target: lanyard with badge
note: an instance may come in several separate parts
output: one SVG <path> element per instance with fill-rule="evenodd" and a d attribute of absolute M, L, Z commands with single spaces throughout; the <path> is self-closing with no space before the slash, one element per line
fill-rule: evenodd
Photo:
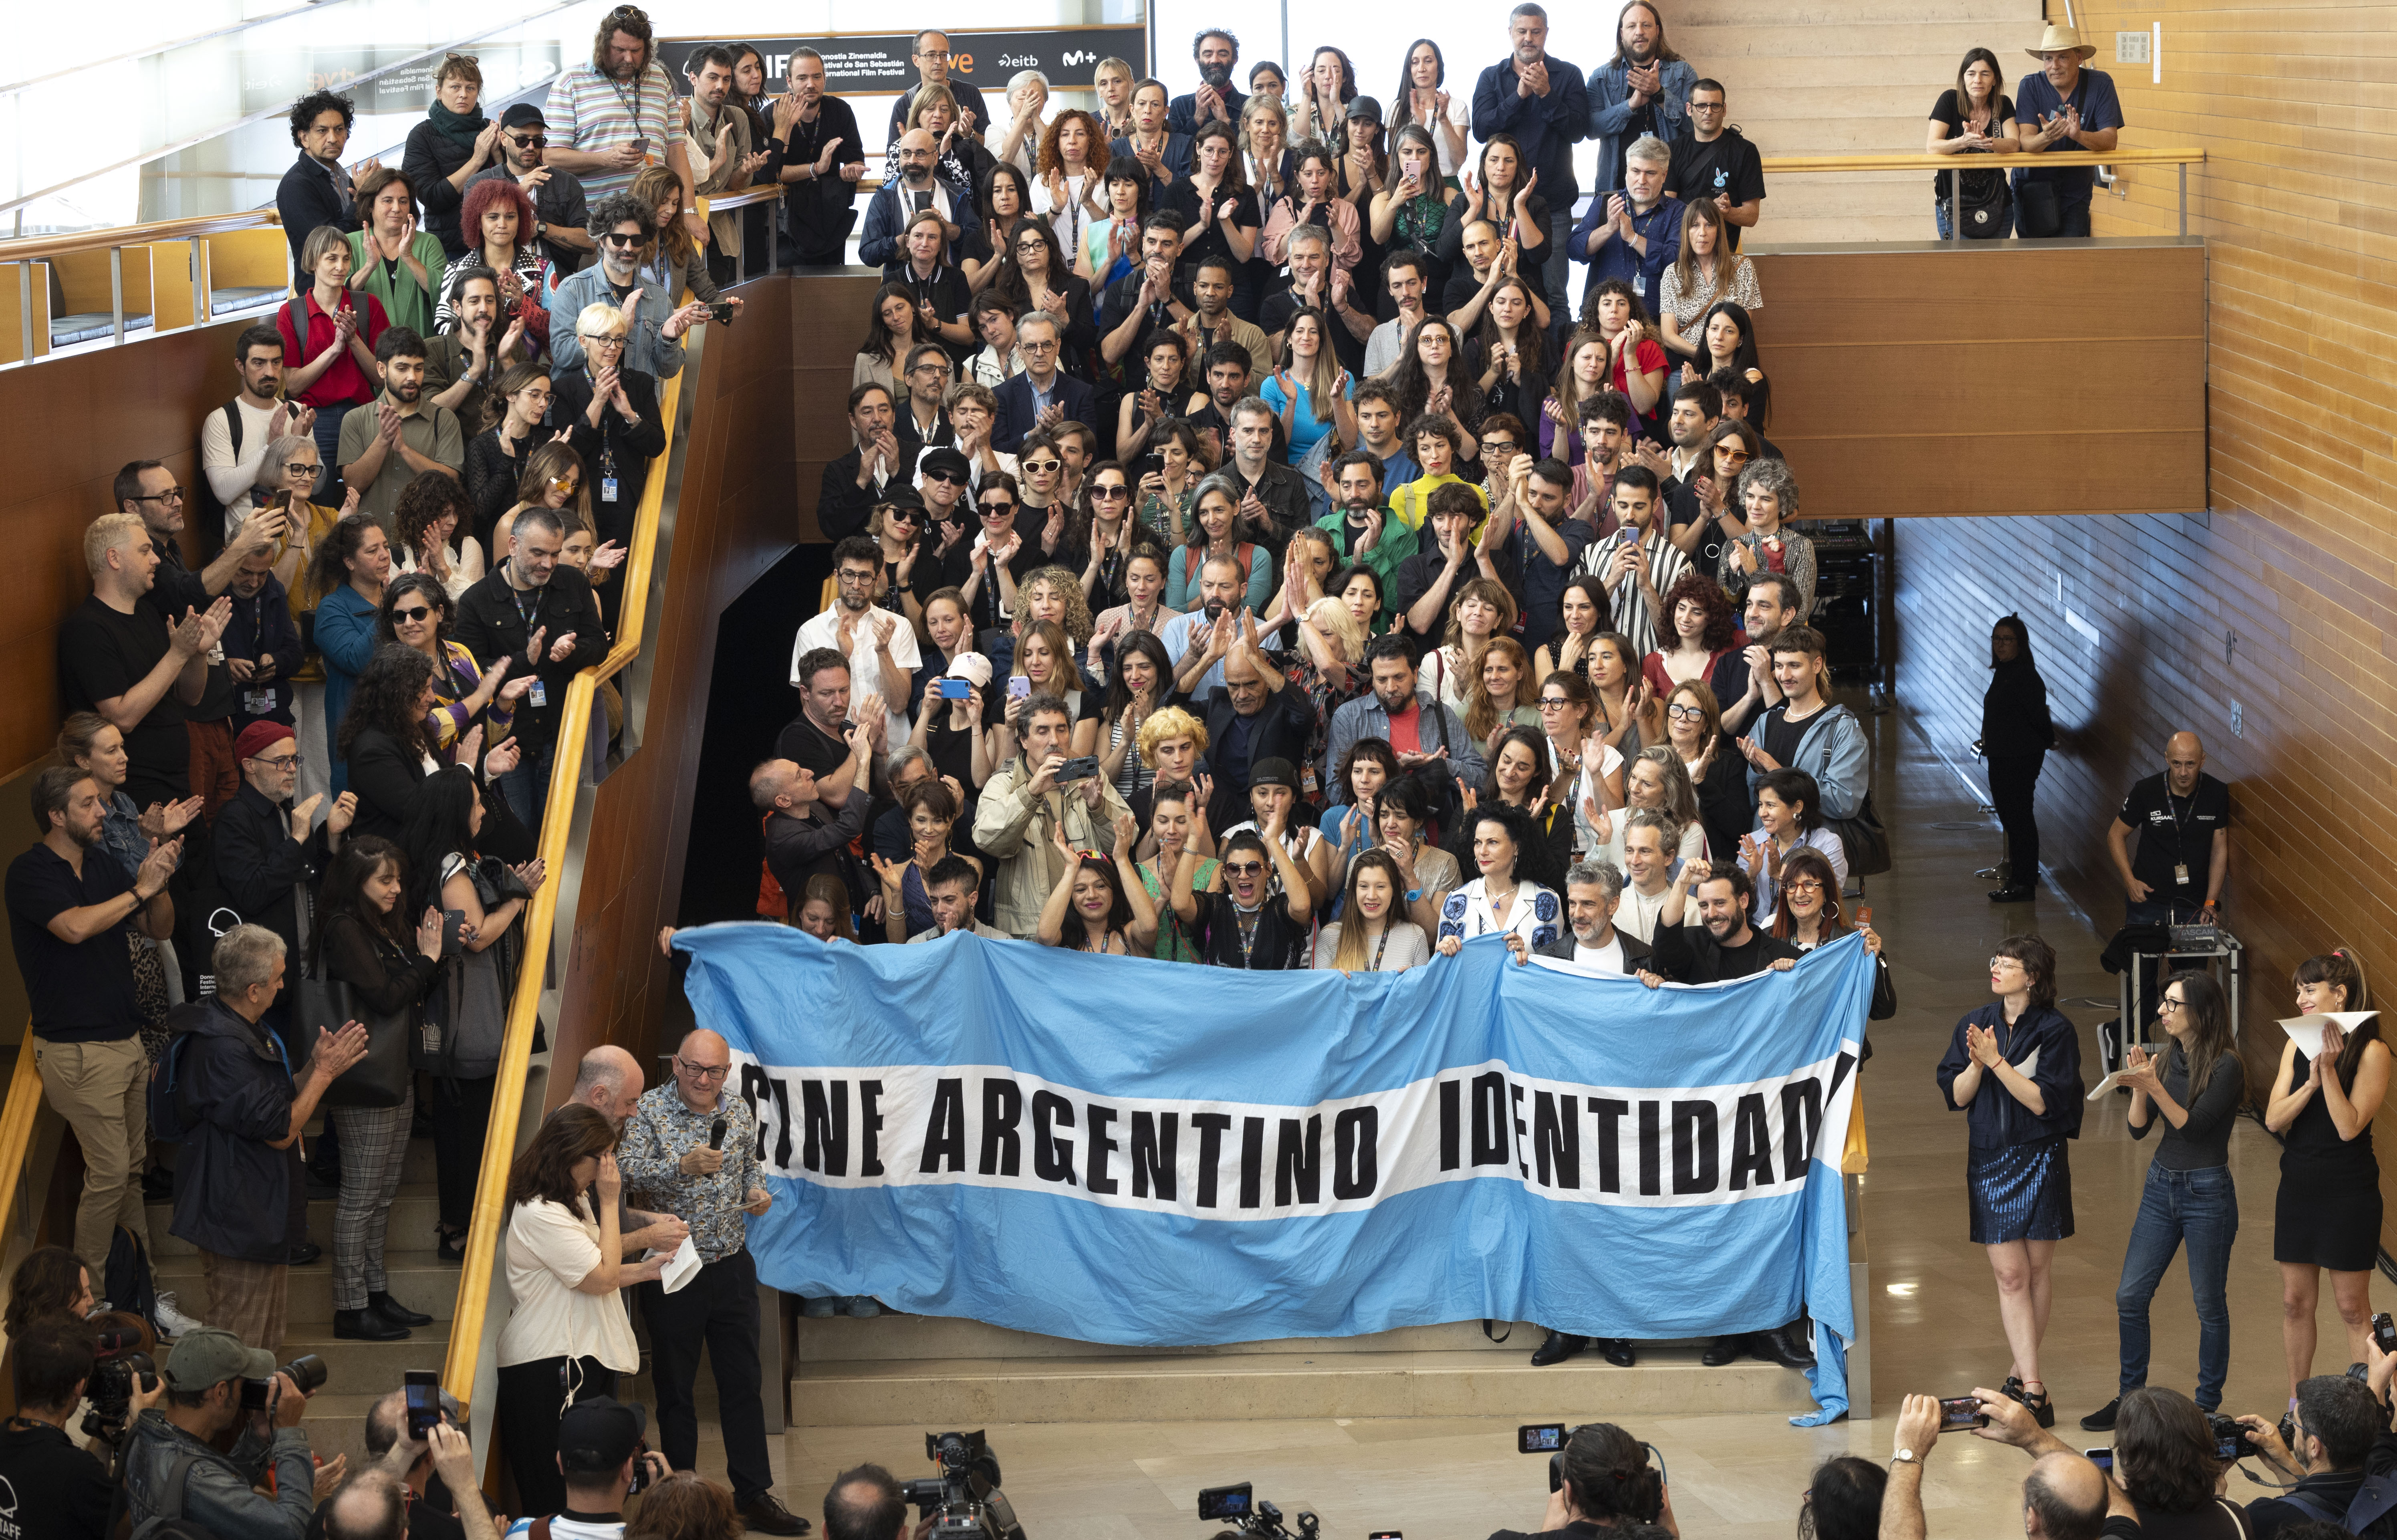
<path fill-rule="evenodd" d="M 275 708 L 277 702 L 277 689 L 272 685 L 261 684 L 253 680 L 243 693 L 243 711 L 252 717 L 267 717 Z M 254 666 L 264 658 L 263 635 L 263 602 L 252 606 L 253 638 L 248 656 Z"/>
<path fill-rule="evenodd" d="M 2167 784 L 2165 788 L 2165 810 L 2172 820 L 2175 830 L 2176 855 L 2180 857 L 2174 868 L 2174 879 L 2176 888 L 2186 888 L 2191 885 L 2190 868 L 2186 860 L 2185 823 L 2189 816 L 2193 815 L 2197 791 L 2194 785 L 2188 800 L 2188 811 L 2184 813 L 2175 810 L 2175 799 Z"/>
<path fill-rule="evenodd" d="M 536 590 L 530 612 L 526 611 L 523 592 L 509 584 L 509 593 L 526 630 L 529 644 L 542 616 L 547 591 L 545 587 Z M 535 709 L 545 707 L 546 700 L 544 682 L 534 674 L 524 700 Z M 536 667 L 540 660 L 537 656 L 532 662 Z"/>
<path fill-rule="evenodd" d="M 610 503 L 617 502 L 619 495 L 619 481 L 616 475 L 612 436 L 603 432 L 597 468 L 600 501 Z M 585 368 L 586 379 L 591 381 L 596 391 L 596 378 L 586 361 Z M 606 420 L 607 409 L 602 404 L 603 423 Z"/>

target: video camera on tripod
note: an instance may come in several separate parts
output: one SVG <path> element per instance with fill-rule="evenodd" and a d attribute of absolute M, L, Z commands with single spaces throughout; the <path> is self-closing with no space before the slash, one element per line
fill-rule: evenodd
<path fill-rule="evenodd" d="M 1201 1489 L 1198 1495 L 1198 1519 L 1224 1523 L 1226 1528 L 1265 1540 L 1317 1540 L 1320 1518 L 1312 1511 L 1302 1510 L 1295 1515 L 1295 1531 L 1283 1525 L 1283 1511 L 1271 1502 L 1254 1499 L 1252 1483 Z"/>
<path fill-rule="evenodd" d="M 948 1432 L 926 1435 L 927 1456 L 939 1466 L 940 1476 L 902 1482 L 903 1500 L 934 1521 L 926 1540 L 1024 1540 L 1024 1531 L 1000 1488 L 1000 1469 L 982 1430 L 971 1433 Z"/>

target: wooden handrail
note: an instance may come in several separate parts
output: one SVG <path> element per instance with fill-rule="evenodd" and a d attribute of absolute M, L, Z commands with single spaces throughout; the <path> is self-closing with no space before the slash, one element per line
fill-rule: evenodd
<path fill-rule="evenodd" d="M 1914 154 L 1762 157 L 1762 169 L 1771 174 L 1804 174 L 1847 172 L 2092 167 L 2169 166 L 2203 163 L 2207 157 L 2204 148 L 2192 147 L 2167 149 L 2123 149 L 2101 154 L 2086 151 L 2005 154 Z"/>
<path fill-rule="evenodd" d="M 523 966 L 509 1011 L 497 1078 L 502 1092 L 493 1098 L 443 1373 L 443 1384 L 462 1404 L 471 1406 L 499 1234 L 506 1217 L 505 1188 L 513 1161 L 540 1004 L 551 955 L 556 907 L 565 874 L 580 775 L 598 685 L 625 668 L 639 654 L 680 392 L 695 361 L 664 383 L 658 408 L 670 431 L 666 449 L 654 458 L 636 520 L 631 556 L 623 566 L 616 644 L 599 663 L 579 672 L 569 683 L 559 719 L 556 744 L 574 746 L 571 761 L 564 751 L 555 755 L 538 851 L 550 874 L 525 911 Z"/>
<path fill-rule="evenodd" d="M 0 240 L 0 262 L 33 261 L 74 253 L 192 238 L 202 235 L 248 229 L 280 227 L 280 216 L 275 208 L 265 208 L 208 216 L 197 216 L 90 231 Z"/>
<path fill-rule="evenodd" d="M 0 1238 L 7 1237 L 44 1093 L 36 1062 L 38 1043 L 29 1020 L 4 1104 L 0 1104 Z"/>

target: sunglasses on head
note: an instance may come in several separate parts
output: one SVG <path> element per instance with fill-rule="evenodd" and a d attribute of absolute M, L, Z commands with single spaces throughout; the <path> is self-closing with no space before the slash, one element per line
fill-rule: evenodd
<path fill-rule="evenodd" d="M 418 605 L 414 607 L 394 610 L 393 617 L 395 622 L 410 623 L 421 622 L 435 612 L 430 606 Z"/>

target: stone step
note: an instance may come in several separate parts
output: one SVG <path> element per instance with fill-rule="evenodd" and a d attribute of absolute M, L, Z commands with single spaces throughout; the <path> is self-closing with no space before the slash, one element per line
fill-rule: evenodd
<path fill-rule="evenodd" d="M 438 1201 L 434 1185 L 429 1182 L 403 1182 L 390 1211 L 386 1232 L 389 1244 L 402 1250 L 429 1250 L 438 1214 Z M 148 1204 L 152 1257 L 156 1261 L 196 1257 L 196 1247 L 168 1233 L 173 1212 L 169 1203 Z M 311 1199 L 307 1205 L 309 1235 L 329 1252 L 336 1199 Z"/>
<path fill-rule="evenodd" d="M 872 1319 L 799 1317 L 793 1343 L 795 1358 L 804 1365 L 922 1359 L 1051 1359 L 1090 1358 L 1216 1358 L 1273 1353 L 1319 1355 L 1363 1352 L 1462 1351 L 1526 1352 L 1544 1336 L 1540 1328 L 1519 1322 L 1504 1344 L 1490 1343 L 1478 1321 L 1406 1327 L 1356 1337 L 1280 1339 L 1267 1342 L 1171 1347 L 1106 1345 L 1022 1332 L 960 1318 L 888 1313 Z"/>
<path fill-rule="evenodd" d="M 435 1251 L 429 1248 L 418 1251 L 387 1250 L 385 1259 L 389 1292 L 401 1304 L 446 1321 L 453 1316 L 461 1269 L 458 1264 L 441 1262 Z M 331 1237 L 329 1227 L 315 1239 L 326 1253 L 316 1262 L 288 1270 L 287 1320 L 329 1325 L 333 1313 Z M 195 1255 L 159 1256 L 154 1264 L 159 1289 L 177 1292 L 185 1309 L 195 1314 L 208 1297 L 199 1258 Z"/>
<path fill-rule="evenodd" d="M 1799 1412 L 1813 1406 L 1802 1374 L 1749 1359 L 1714 1369 L 1700 1363 L 1701 1346 L 1642 1345 L 1638 1367 L 1620 1370 L 1592 1353 L 1540 1370 L 1527 1362 L 1537 1336 L 1520 1332 L 1506 1353 L 1474 1350 L 1300 1352 L 1250 1351 L 1188 1356 L 855 1360 L 805 1365 L 790 1385 L 794 1426 L 977 1426 L 989 1422 L 1208 1421 L 1265 1418 L 1480 1416 L 1607 1418 L 1718 1412 Z"/>

